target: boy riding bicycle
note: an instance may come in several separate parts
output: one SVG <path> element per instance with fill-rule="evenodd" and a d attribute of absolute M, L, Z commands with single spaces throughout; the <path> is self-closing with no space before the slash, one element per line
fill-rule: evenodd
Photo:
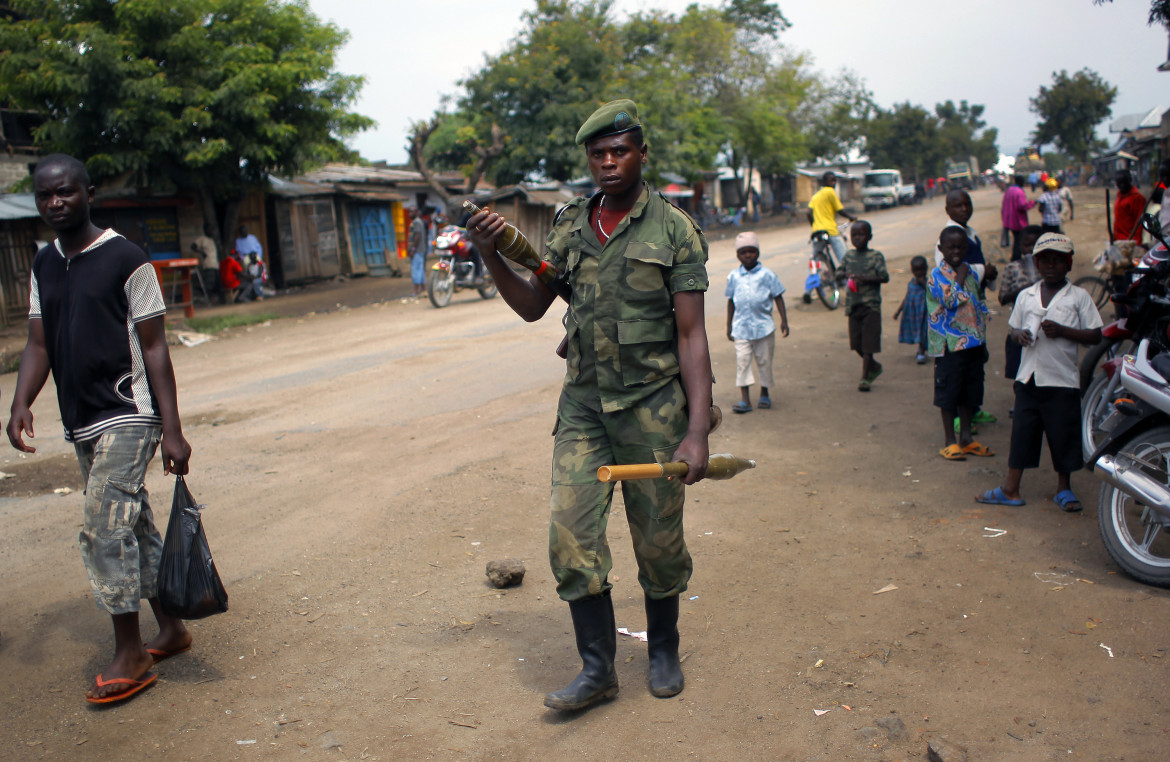
<path fill-rule="evenodd" d="M 809 200 L 808 219 L 812 227 L 814 250 L 814 257 L 824 244 L 817 241 L 817 233 L 823 231 L 828 237 L 828 246 L 836 256 L 829 256 L 834 268 L 839 267 L 845 253 L 845 245 L 844 240 L 838 229 L 836 218 L 840 214 L 852 223 L 857 219 L 845 211 L 835 190 L 837 179 L 834 172 L 828 170 L 821 178 L 822 187 Z M 807 287 L 801 299 L 806 303 L 811 303 L 811 292 Z"/>

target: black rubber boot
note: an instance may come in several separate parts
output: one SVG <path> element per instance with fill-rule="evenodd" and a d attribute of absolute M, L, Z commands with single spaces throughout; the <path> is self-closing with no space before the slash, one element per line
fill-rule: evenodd
<path fill-rule="evenodd" d="M 619 685 L 614 666 L 616 654 L 616 625 L 610 593 L 569 603 L 578 650 L 584 667 L 565 689 L 545 695 L 544 706 L 561 711 L 580 710 L 618 695 Z"/>
<path fill-rule="evenodd" d="M 648 653 L 649 667 L 649 686 L 651 694 L 660 698 L 672 697 L 682 692 L 684 685 L 684 677 L 679 659 L 679 635 L 677 627 L 679 611 L 679 598 L 677 595 L 662 599 L 645 598 L 645 607 L 647 618 Z"/>

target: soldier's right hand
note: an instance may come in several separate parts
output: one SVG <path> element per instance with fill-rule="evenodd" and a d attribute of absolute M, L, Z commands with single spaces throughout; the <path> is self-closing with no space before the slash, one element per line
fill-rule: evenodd
<path fill-rule="evenodd" d="M 472 242 L 482 254 L 496 251 L 495 242 L 503 232 L 506 222 L 503 217 L 489 210 L 485 209 L 469 218 L 466 229 Z"/>
<path fill-rule="evenodd" d="M 30 410 L 26 408 L 22 410 L 14 410 L 6 428 L 7 435 L 12 446 L 17 450 L 28 453 L 35 453 L 37 449 L 25 443 L 21 434 L 26 431 L 30 438 L 35 437 L 33 426 L 33 416 Z"/>

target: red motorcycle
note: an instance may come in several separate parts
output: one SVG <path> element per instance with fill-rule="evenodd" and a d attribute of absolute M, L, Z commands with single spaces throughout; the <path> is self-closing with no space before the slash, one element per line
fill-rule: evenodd
<path fill-rule="evenodd" d="M 444 307 L 449 303 L 454 293 L 462 289 L 476 289 L 483 299 L 493 298 L 497 293 L 497 289 L 490 275 L 483 266 L 478 253 L 468 237 L 465 229 L 451 225 L 442 229 L 432 244 L 439 260 L 432 266 L 427 282 L 427 297 L 436 308 Z"/>

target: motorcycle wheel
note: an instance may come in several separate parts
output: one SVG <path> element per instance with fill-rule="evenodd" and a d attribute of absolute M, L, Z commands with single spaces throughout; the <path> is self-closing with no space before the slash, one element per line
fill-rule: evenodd
<path fill-rule="evenodd" d="M 490 299 L 495 297 L 499 293 L 492 277 L 485 272 L 483 279 L 483 283 L 477 287 L 477 291 L 482 299 Z"/>
<path fill-rule="evenodd" d="M 1144 583 L 1160 587 L 1170 587 L 1170 521 L 1124 492 L 1108 484 L 1102 484 L 1098 502 L 1098 523 L 1103 542 L 1110 556 L 1127 574 Z M 1162 484 L 1170 486 L 1170 427 L 1161 426 L 1141 434 L 1122 448 L 1119 458 L 1133 458 L 1135 468 L 1156 479 Z"/>
<path fill-rule="evenodd" d="M 452 273 L 441 270 L 431 270 L 427 282 L 427 296 L 435 308 L 442 308 L 449 303 L 455 289 L 455 277 Z"/>
<path fill-rule="evenodd" d="M 1103 310 L 1110 300 L 1110 292 L 1108 283 L 1105 279 L 1095 276 L 1085 276 L 1076 280 L 1073 285 L 1080 287 L 1088 292 L 1098 310 Z"/>
<path fill-rule="evenodd" d="M 823 251 L 814 255 L 814 259 L 817 263 L 820 277 L 816 290 L 819 298 L 826 308 L 834 311 L 839 305 L 841 296 L 835 268 L 827 254 Z"/>
<path fill-rule="evenodd" d="M 1103 338 L 1101 342 L 1094 345 L 1087 350 L 1079 365 L 1079 371 L 1081 383 L 1082 396 L 1086 396 L 1090 387 L 1096 379 L 1104 375 L 1100 371 L 1101 364 L 1120 355 L 1132 352 L 1137 346 L 1129 339 Z"/>
<path fill-rule="evenodd" d="M 1107 392 L 1114 388 L 1106 374 L 1102 373 L 1096 376 L 1082 398 L 1081 432 L 1084 457 L 1088 457 L 1100 443 L 1100 424 L 1112 411 L 1111 400 L 1107 399 Z"/>

